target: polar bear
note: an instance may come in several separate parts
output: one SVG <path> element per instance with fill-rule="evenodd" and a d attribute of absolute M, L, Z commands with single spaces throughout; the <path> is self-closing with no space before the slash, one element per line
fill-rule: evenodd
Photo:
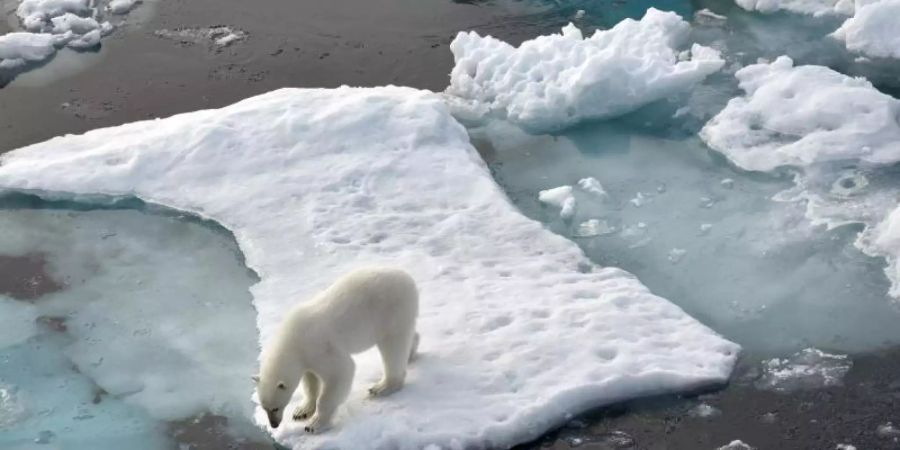
<path fill-rule="evenodd" d="M 271 427 L 277 428 L 282 420 L 284 410 L 302 379 L 304 402 L 293 413 L 294 420 L 311 419 L 305 427 L 306 432 L 314 433 L 328 428 L 337 409 L 349 394 L 354 376 L 355 365 L 351 355 L 377 346 L 384 366 L 383 379 L 368 390 L 371 396 L 384 396 L 399 390 L 404 382 L 408 363 L 415 353 L 419 338 L 415 326 L 418 310 L 418 290 L 412 277 L 402 270 L 387 268 L 367 268 L 354 271 L 342 277 L 309 301 L 298 304 L 290 310 L 276 335 L 263 351 L 259 376 L 255 376 L 260 406 L 265 410 Z"/>

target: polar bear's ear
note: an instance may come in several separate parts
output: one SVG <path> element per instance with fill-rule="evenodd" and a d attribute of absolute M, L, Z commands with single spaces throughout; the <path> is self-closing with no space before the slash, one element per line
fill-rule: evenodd
<path fill-rule="evenodd" d="M 284 382 L 279 382 L 277 385 L 278 389 L 282 389 L 282 390 L 286 389 Z"/>
<path fill-rule="evenodd" d="M 259 375 L 255 375 L 251 376 L 251 378 L 254 382 L 258 384 L 260 380 L 260 379 Z"/>

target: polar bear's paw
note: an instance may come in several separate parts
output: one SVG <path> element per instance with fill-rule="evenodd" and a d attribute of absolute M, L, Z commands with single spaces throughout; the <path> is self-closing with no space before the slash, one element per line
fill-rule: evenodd
<path fill-rule="evenodd" d="M 316 406 L 314 402 L 311 402 L 306 404 L 299 406 L 295 409 L 292 416 L 295 421 L 305 420 L 309 418 L 314 414 L 316 410 Z"/>
<path fill-rule="evenodd" d="M 389 395 L 401 389 L 403 383 L 398 381 L 391 382 L 387 380 L 383 380 L 369 388 L 368 392 L 371 397 L 381 397 Z"/>
<path fill-rule="evenodd" d="M 331 425 L 326 421 L 321 419 L 321 417 L 317 414 L 312 416 L 312 418 L 304 428 L 307 433 L 314 434 L 327 430 Z"/>

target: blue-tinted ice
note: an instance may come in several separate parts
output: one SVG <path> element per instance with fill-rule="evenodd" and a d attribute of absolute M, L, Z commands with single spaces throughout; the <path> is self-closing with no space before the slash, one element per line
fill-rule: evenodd
<path fill-rule="evenodd" d="M 170 213 L 156 214 L 133 210 L 76 211 L 55 209 L 0 209 L 0 254 L 14 268 L 0 275 L 0 318 L 0 449 L 51 443 L 59 448 L 136 449 L 177 448 L 194 440 L 249 446 L 248 442 L 263 442 L 250 425 L 252 383 L 248 375 L 255 373 L 258 337 L 248 288 L 255 278 L 244 266 L 232 237 L 220 229 Z"/>

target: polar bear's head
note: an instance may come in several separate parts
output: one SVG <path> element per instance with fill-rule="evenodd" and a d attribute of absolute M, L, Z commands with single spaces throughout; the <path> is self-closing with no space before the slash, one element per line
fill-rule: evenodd
<path fill-rule="evenodd" d="M 260 404 L 267 414 L 268 420 L 272 428 L 277 428 L 282 421 L 284 410 L 288 404 L 292 396 L 294 389 L 290 389 L 286 382 L 281 380 L 275 380 L 270 377 L 258 376 L 252 377 L 257 383 L 257 388 Z"/>
<path fill-rule="evenodd" d="M 260 406 L 265 410 L 271 428 L 277 428 L 282 420 L 284 411 L 299 383 L 299 376 L 291 372 L 284 370 L 283 363 L 277 359 L 264 361 L 260 375 L 252 377 L 256 382 Z"/>

